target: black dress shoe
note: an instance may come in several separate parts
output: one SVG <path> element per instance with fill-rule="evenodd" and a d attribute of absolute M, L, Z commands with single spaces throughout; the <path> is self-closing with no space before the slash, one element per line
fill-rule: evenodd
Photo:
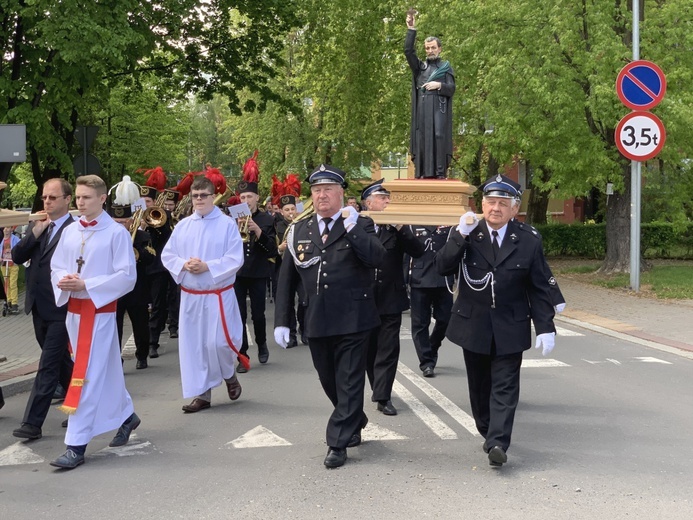
<path fill-rule="evenodd" d="M 430 367 L 425 367 L 422 372 L 424 377 L 431 378 L 431 377 L 435 377 L 434 368 L 429 366 Z"/>
<path fill-rule="evenodd" d="M 177 328 L 169 331 L 169 337 L 173 339 L 177 338 L 179 337 Z"/>
<path fill-rule="evenodd" d="M 249 370 L 245 368 L 245 366 L 240 363 L 239 363 L 236 369 L 236 372 L 239 373 L 247 373 L 248 371 Z"/>
<path fill-rule="evenodd" d="M 258 346 L 258 359 L 261 364 L 263 364 L 267 362 L 269 357 L 269 351 L 266 343 L 262 343 L 264 344 Z"/>
<path fill-rule="evenodd" d="M 507 462 L 507 455 L 504 449 L 499 446 L 493 446 L 488 452 L 488 457 L 490 466 L 499 467 L 503 465 L 503 463 Z"/>
<path fill-rule="evenodd" d="M 68 448 L 65 453 L 50 463 L 50 465 L 56 467 L 64 469 L 73 469 L 80 465 L 84 463 L 85 460 L 84 455 L 80 455 Z"/>
<path fill-rule="evenodd" d="M 32 440 L 36 440 L 42 438 L 42 432 L 41 428 L 35 426 L 30 424 L 24 423 L 21 427 L 13 431 L 13 436 L 19 438 Z"/>
<path fill-rule="evenodd" d="M 377 410 L 381 412 L 385 415 L 393 416 L 398 414 L 390 399 L 386 401 L 379 401 L 377 406 Z"/>
<path fill-rule="evenodd" d="M 195 413 L 200 411 L 211 407 L 211 403 L 207 401 L 198 398 L 194 398 L 192 402 L 187 405 L 183 405 L 182 410 L 186 413 Z"/>
<path fill-rule="evenodd" d="M 296 336 L 291 336 L 286 348 L 293 348 L 298 346 L 298 344 Z"/>
<path fill-rule="evenodd" d="M 153 359 L 159 357 L 158 348 L 160 347 L 157 345 L 150 345 L 149 356 L 149 357 Z"/>
<path fill-rule="evenodd" d="M 361 444 L 362 440 L 360 430 L 359 433 L 357 433 L 353 434 L 348 443 L 346 446 L 350 448 L 358 446 Z"/>
<path fill-rule="evenodd" d="M 131 434 L 141 423 L 140 419 L 134 412 L 121 426 L 118 431 L 109 445 L 109 447 L 117 447 L 125 445 L 128 441 Z"/>
<path fill-rule="evenodd" d="M 328 468 L 334 468 L 342 466 L 345 462 L 347 458 L 347 453 L 346 449 L 340 448 L 334 448 L 330 447 L 324 460 L 324 465 Z"/>
<path fill-rule="evenodd" d="M 304 345 L 308 345 L 308 340 L 306 334 L 305 336 L 305 332 L 302 331 L 300 334 L 301 343 Z"/>
<path fill-rule="evenodd" d="M 144 369 L 148 368 L 148 363 L 146 359 L 142 359 L 144 360 L 137 360 L 136 365 L 136 369 Z"/>
<path fill-rule="evenodd" d="M 68 419 L 66 419 L 62 421 L 61 426 L 61 427 L 66 428 L 67 428 L 68 424 Z"/>
<path fill-rule="evenodd" d="M 52 397 L 53 400 L 61 400 L 65 399 L 66 395 L 66 390 L 60 385 L 59 384 L 56 388 Z"/>

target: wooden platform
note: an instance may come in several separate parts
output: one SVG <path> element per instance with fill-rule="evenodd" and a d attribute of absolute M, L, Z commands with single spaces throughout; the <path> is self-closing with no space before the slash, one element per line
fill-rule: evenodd
<path fill-rule="evenodd" d="M 371 212 L 365 211 L 361 213 L 368 216 L 378 224 L 407 225 L 411 224 L 426 225 L 457 225 L 461 215 L 470 210 L 468 205 L 469 197 L 476 191 L 475 187 L 467 183 L 453 179 L 399 179 L 385 182 L 384 187 L 391 192 L 389 205 L 383 212 Z"/>

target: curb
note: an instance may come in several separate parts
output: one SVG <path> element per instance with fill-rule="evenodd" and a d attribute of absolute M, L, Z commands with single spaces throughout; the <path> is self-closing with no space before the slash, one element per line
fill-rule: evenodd
<path fill-rule="evenodd" d="M 7 380 L 0 384 L 4 397 L 5 398 L 9 397 L 30 391 L 33 385 L 35 377 L 35 372 L 27 375 L 17 377 Z"/>

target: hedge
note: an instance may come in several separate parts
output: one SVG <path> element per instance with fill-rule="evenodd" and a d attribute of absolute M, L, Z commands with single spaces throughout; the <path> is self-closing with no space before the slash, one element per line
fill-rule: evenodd
<path fill-rule="evenodd" d="M 575 256 L 588 257 L 600 259 L 604 257 L 606 249 L 606 224 L 548 224 L 535 226 L 542 236 L 545 254 L 549 256 Z M 643 256 L 653 258 L 682 258 L 689 259 L 693 258 L 693 223 L 686 224 L 658 223 L 641 224 L 641 249 Z"/>

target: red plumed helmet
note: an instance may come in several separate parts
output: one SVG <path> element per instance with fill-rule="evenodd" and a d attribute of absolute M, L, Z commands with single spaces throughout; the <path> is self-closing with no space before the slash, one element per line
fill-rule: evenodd
<path fill-rule="evenodd" d="M 282 182 L 277 178 L 276 174 L 273 174 L 270 195 L 273 202 L 277 198 L 281 197 L 284 193 L 283 190 L 284 188 Z"/>
<path fill-rule="evenodd" d="M 227 202 L 227 206 L 234 206 L 241 203 L 240 198 L 238 195 L 234 194 L 229 198 Z"/>
<path fill-rule="evenodd" d="M 179 192 L 182 196 L 189 195 L 193 181 L 195 176 L 203 174 L 200 172 L 188 172 L 183 179 L 179 182 L 175 188 L 175 190 Z"/>
<path fill-rule="evenodd" d="M 215 186 L 215 193 L 220 194 L 225 193 L 227 188 L 226 180 L 220 170 L 216 168 L 207 168 L 205 175 Z"/>
<path fill-rule="evenodd" d="M 301 197 L 300 196 L 301 190 L 301 184 L 299 179 L 296 174 L 291 173 L 287 175 L 283 185 L 283 191 L 282 195 L 292 195 L 297 198 Z"/>
<path fill-rule="evenodd" d="M 258 155 L 258 150 L 256 149 L 252 157 L 247 160 L 243 166 L 243 180 L 248 182 L 252 182 L 259 183 L 259 170 L 258 165 L 256 160 Z"/>
<path fill-rule="evenodd" d="M 144 175 L 147 179 L 145 184 L 150 187 L 154 187 L 158 191 L 163 191 L 166 187 L 167 180 L 166 175 L 163 169 L 159 166 L 145 171 Z"/>

